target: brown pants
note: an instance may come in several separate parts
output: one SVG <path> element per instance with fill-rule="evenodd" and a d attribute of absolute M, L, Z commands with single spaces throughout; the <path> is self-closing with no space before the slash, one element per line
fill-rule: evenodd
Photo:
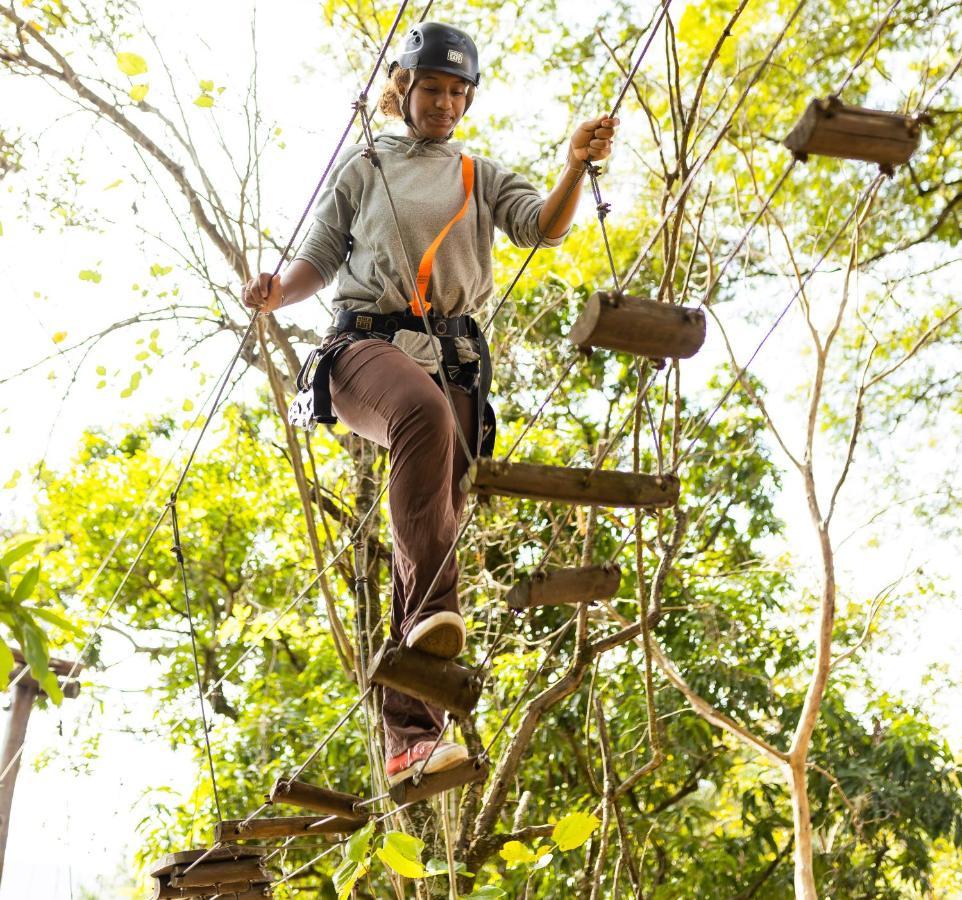
<path fill-rule="evenodd" d="M 458 485 L 467 465 L 447 399 L 437 383 L 412 359 L 389 342 L 372 338 L 354 343 L 338 355 L 330 376 L 332 406 L 339 420 L 355 433 L 389 449 L 390 467 L 388 497 L 393 546 L 391 637 L 398 640 L 415 624 L 414 616 L 436 575 L 437 580 L 417 616 L 418 622 L 438 611 L 458 611 L 458 570 L 455 552 L 441 568 L 441 563 L 455 542 L 465 498 Z M 383 714 L 386 750 L 389 759 L 423 740 L 433 740 L 439 735 L 444 719 L 443 710 L 390 689 L 384 689 Z M 476 426 L 474 397 L 453 384 L 450 389 L 460 423 L 470 446 L 474 446 Z"/>

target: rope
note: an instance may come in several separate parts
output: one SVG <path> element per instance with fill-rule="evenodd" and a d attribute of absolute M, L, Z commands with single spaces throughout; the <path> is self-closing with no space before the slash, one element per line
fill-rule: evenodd
<path fill-rule="evenodd" d="M 835 96 L 839 96 L 851 79 L 866 57 L 872 45 L 879 36 L 901 0 L 894 0 L 881 19 L 863 48 L 859 56 L 851 66 L 848 72 L 834 92 Z"/>
<path fill-rule="evenodd" d="M 649 30 L 649 36 L 632 68 L 612 109 L 609 118 L 614 118 L 627 93 L 633 78 L 645 56 L 670 5 L 673 0 L 664 0 L 659 16 Z M 509 298 L 534 256 L 544 243 L 546 237 L 542 234 L 522 263 L 482 329 L 486 333 L 497 315 Z M 580 178 L 570 185 L 563 195 L 556 212 L 549 222 L 546 231 L 554 224 L 569 198 L 580 183 Z M 590 160 L 585 162 L 581 175 L 588 171 L 591 164 Z"/>
<path fill-rule="evenodd" d="M 622 281 L 626 286 L 633 280 L 644 261 L 673 214 L 677 211 L 686 196 L 687 192 L 695 178 L 724 137 L 736 115 L 765 70 L 798 15 L 809 0 L 799 0 L 786 22 L 784 27 L 771 45 L 765 57 L 755 70 L 748 84 L 742 92 L 725 121 L 717 132 L 707 152 L 700 157 L 691 168 L 672 204 L 663 216 L 655 231 Z"/>
<path fill-rule="evenodd" d="M 191 606 L 190 594 L 181 542 L 177 512 L 176 493 L 173 493 L 169 505 L 174 544 L 171 549 L 175 556 L 180 571 L 186 606 L 187 617 L 190 630 L 193 659 L 201 716 L 214 800 L 218 822 L 222 823 L 223 819 L 210 741 L 209 730 L 206 714 L 195 631 Z"/>
<path fill-rule="evenodd" d="M 768 329 L 746 363 L 740 367 L 735 377 L 720 399 L 708 414 L 704 416 L 691 441 L 673 465 L 672 472 L 677 471 L 682 462 L 689 456 L 694 446 L 714 416 L 724 404 L 769 339 L 783 320 L 819 267 L 857 214 L 863 199 L 869 200 L 877 190 L 885 176 L 879 173 L 856 202 L 851 211 L 814 264 L 810 269 L 777 317 Z"/>

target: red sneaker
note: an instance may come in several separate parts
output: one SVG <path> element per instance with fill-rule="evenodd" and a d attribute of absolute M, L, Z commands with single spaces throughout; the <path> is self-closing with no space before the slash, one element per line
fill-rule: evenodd
<path fill-rule="evenodd" d="M 434 740 L 425 740 L 414 745 L 403 752 L 387 760 L 386 771 L 388 783 L 392 787 L 413 776 L 420 771 L 423 765 L 426 774 L 442 771 L 454 767 L 468 758 L 467 748 L 457 743 L 442 741 L 435 746 Z"/>

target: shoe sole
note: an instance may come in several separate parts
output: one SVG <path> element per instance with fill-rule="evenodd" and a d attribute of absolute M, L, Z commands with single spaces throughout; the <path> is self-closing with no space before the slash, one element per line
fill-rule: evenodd
<path fill-rule="evenodd" d="M 433 656 L 446 659 L 452 659 L 459 655 L 463 649 L 463 636 L 459 629 L 451 625 L 440 625 L 423 636 L 412 645 L 414 649 Z"/>
<path fill-rule="evenodd" d="M 469 758 L 466 748 L 458 745 L 456 749 L 437 750 L 430 758 L 424 770 L 424 775 L 444 771 L 457 765 Z M 388 786 L 393 787 L 410 778 L 419 772 L 424 764 L 424 760 L 419 760 L 412 766 L 393 775 L 387 776 Z"/>

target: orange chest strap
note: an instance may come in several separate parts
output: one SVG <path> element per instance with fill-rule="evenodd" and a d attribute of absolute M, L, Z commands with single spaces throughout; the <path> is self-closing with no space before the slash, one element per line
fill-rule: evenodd
<path fill-rule="evenodd" d="M 464 203 L 454 217 L 446 224 L 427 249 L 421 259 L 416 279 L 416 290 L 409 303 L 410 311 L 417 316 L 422 316 L 422 303 L 425 314 L 432 307 L 426 298 L 436 252 L 452 227 L 464 216 L 468 209 L 473 190 L 475 169 L 472 158 L 466 154 L 461 153 L 461 169 L 465 198 Z"/>

